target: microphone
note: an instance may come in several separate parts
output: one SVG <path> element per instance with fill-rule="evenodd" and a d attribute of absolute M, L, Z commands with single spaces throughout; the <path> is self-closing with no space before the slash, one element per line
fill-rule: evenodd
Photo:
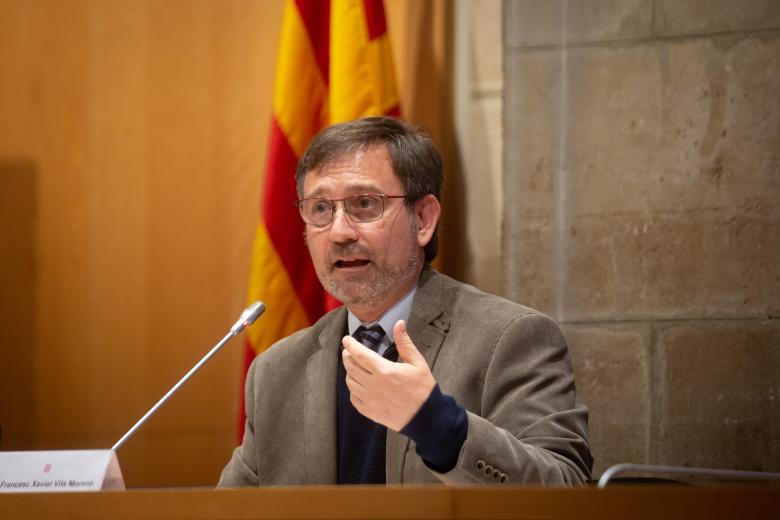
<path fill-rule="evenodd" d="M 227 334 L 194 366 L 131 428 L 111 447 L 111 451 L 115 451 L 120 447 L 180 388 L 184 383 L 219 351 L 227 342 L 256 321 L 259 316 L 265 311 L 265 306 L 262 302 L 257 301 L 245 309 Z"/>
<path fill-rule="evenodd" d="M 229 329 L 233 337 L 255 322 L 260 315 L 265 311 L 265 307 L 263 303 L 259 301 L 257 301 L 244 310 L 235 324 Z"/>

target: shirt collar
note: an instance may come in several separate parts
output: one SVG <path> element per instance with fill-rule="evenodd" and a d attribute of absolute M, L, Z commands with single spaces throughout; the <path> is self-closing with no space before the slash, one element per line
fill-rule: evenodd
<path fill-rule="evenodd" d="M 395 323 L 399 320 L 403 320 L 408 321 L 412 306 L 413 301 L 417 288 L 417 284 L 377 320 L 372 322 L 361 322 L 348 308 L 348 330 L 350 335 L 353 335 L 359 326 L 363 326 L 367 328 L 377 324 L 381 326 L 385 332 L 390 343 L 393 343 L 393 330 Z"/>

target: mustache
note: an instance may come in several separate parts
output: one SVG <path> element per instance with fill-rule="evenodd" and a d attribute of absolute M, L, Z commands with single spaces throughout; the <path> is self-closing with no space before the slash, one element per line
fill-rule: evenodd
<path fill-rule="evenodd" d="M 372 251 L 366 247 L 356 243 L 351 243 L 349 244 L 331 244 L 328 255 L 330 263 L 332 263 L 336 260 L 346 257 L 357 257 L 369 259 L 373 257 Z"/>

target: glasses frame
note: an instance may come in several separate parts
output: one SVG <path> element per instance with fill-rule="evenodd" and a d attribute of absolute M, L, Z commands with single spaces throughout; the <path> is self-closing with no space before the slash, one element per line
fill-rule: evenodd
<path fill-rule="evenodd" d="M 298 209 L 301 217 L 305 224 L 318 228 L 322 228 L 326 227 L 332 223 L 336 214 L 336 203 L 341 202 L 343 206 L 345 214 L 349 216 L 350 220 L 356 223 L 365 223 L 379 221 L 384 215 L 386 203 L 386 199 L 407 199 L 407 195 L 389 195 L 378 193 L 361 193 L 338 199 L 333 199 L 325 197 L 310 197 L 298 200 L 293 203 Z M 365 196 L 379 197 L 382 206 L 381 211 L 378 217 L 370 220 L 359 220 L 347 209 L 346 200 Z M 302 204 L 309 200 L 327 201 L 331 206 L 331 218 L 326 224 L 317 224 L 308 222 L 302 211 Z"/>

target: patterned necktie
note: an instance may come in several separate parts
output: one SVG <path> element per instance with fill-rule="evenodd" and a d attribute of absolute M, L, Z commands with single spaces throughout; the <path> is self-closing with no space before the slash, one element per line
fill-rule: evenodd
<path fill-rule="evenodd" d="M 376 352 L 385 336 L 385 332 L 379 324 L 376 324 L 368 328 L 360 325 L 353 335 L 354 338 L 367 347 L 375 351 Z"/>

